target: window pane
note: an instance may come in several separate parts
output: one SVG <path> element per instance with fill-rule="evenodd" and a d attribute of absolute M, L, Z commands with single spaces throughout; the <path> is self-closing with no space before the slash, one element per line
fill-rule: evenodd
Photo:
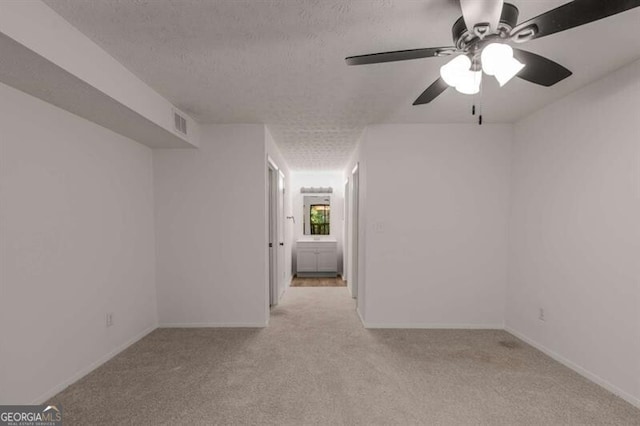
<path fill-rule="evenodd" d="M 330 235 L 330 205 L 326 204 L 317 204 L 310 206 L 310 226 L 312 235 Z"/>

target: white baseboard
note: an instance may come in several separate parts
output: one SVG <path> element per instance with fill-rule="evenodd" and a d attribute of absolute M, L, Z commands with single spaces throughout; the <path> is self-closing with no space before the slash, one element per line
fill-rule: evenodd
<path fill-rule="evenodd" d="M 370 329 L 475 329 L 504 330 L 504 324 L 455 324 L 433 323 L 377 323 L 365 322 L 363 321 L 365 328 Z"/>
<path fill-rule="evenodd" d="M 356 311 L 359 318 L 362 324 L 365 328 L 367 328 L 366 324 L 359 309 L 359 308 L 356 307 Z"/>
<path fill-rule="evenodd" d="M 267 322 L 257 323 L 162 323 L 158 325 L 158 328 L 264 328 L 268 326 Z"/>
<path fill-rule="evenodd" d="M 354 295 L 354 292 L 352 286 L 348 283 L 350 282 L 346 282 L 349 293 L 352 298 L 353 299 L 357 300 L 357 295 Z"/>
<path fill-rule="evenodd" d="M 61 383 L 55 386 L 44 393 L 31 402 L 32 405 L 36 405 L 44 403 L 46 401 L 91 372 L 123 351 L 146 336 L 157 328 L 155 325 L 146 329 L 142 332 L 127 341 L 123 344 L 101 357 L 96 361 L 83 368 Z"/>
<path fill-rule="evenodd" d="M 602 387 L 640 409 L 640 399 L 620 389 L 606 380 L 578 365 L 552 350 L 519 332 L 509 327 L 505 326 L 504 330 L 529 344 L 553 359 L 571 369 L 586 378 Z"/>

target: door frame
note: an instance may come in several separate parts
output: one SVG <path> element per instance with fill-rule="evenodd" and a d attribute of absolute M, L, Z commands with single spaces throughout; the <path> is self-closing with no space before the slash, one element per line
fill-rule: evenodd
<path fill-rule="evenodd" d="M 351 287 L 350 269 L 351 264 L 350 257 L 350 243 L 351 239 L 349 234 L 350 230 L 350 207 L 349 209 L 350 201 L 350 180 L 348 177 L 344 184 L 344 206 L 343 219 L 344 225 L 344 244 L 343 263 L 342 267 L 343 273 L 343 279 L 347 284 L 349 291 L 353 294 Z"/>
<path fill-rule="evenodd" d="M 272 159 L 268 156 L 267 161 L 267 222 L 268 266 L 267 270 L 268 278 L 268 306 L 274 306 L 278 304 L 278 252 L 277 246 L 278 240 L 278 218 L 277 214 L 278 192 L 279 168 Z"/>
<path fill-rule="evenodd" d="M 278 300 L 287 288 L 286 257 L 286 230 L 285 209 L 286 197 L 285 193 L 286 189 L 286 177 L 281 168 L 278 172 L 278 180 L 277 195 L 278 199 L 277 208 L 277 221 L 278 229 L 277 236 L 278 240 L 277 255 L 277 269 L 278 275 L 277 284 Z"/>
<path fill-rule="evenodd" d="M 351 280 L 352 297 L 358 299 L 360 292 L 360 283 L 359 264 L 358 260 L 359 256 L 359 174 L 359 163 L 356 164 L 351 173 L 351 186 L 350 190 L 351 200 L 351 222 L 350 226 L 351 234 L 351 246 L 349 263 L 351 266 L 349 279 Z"/>

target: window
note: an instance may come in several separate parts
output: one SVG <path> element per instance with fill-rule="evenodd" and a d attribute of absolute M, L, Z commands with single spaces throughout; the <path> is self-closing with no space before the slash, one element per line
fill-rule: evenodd
<path fill-rule="evenodd" d="M 310 230 L 312 235 L 330 235 L 330 204 L 312 204 L 310 207 Z"/>

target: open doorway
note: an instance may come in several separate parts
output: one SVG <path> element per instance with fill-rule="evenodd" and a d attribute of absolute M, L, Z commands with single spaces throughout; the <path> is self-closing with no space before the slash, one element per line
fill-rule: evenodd
<path fill-rule="evenodd" d="M 346 287 L 345 274 L 343 263 L 346 252 L 344 228 L 346 221 L 345 215 L 344 170 L 299 170 L 291 172 L 291 212 L 296 215 L 297 220 L 292 229 L 292 278 L 291 287 Z"/>

